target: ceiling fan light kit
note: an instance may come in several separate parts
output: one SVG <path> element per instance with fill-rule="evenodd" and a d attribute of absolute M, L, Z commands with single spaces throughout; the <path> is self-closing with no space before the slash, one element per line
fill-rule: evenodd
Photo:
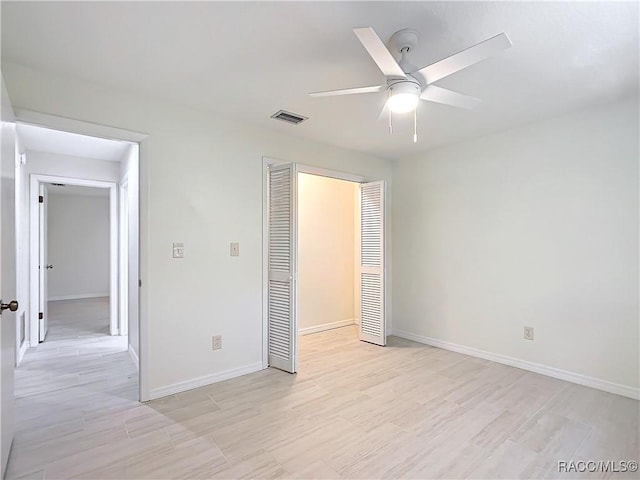
<path fill-rule="evenodd" d="M 420 98 L 421 88 L 419 83 L 409 80 L 404 81 L 400 81 L 389 86 L 390 94 L 387 103 L 387 107 L 394 113 L 406 113 L 415 110 Z"/>
<path fill-rule="evenodd" d="M 387 78 L 387 85 L 382 85 L 309 93 L 313 97 L 318 97 L 381 92 L 387 90 L 388 99 L 383 110 L 389 109 L 389 129 L 392 133 L 392 113 L 414 113 L 414 142 L 417 142 L 417 115 L 416 110 L 420 99 L 461 108 L 472 109 L 480 103 L 479 99 L 433 85 L 437 81 L 483 60 L 511 46 L 511 41 L 505 33 L 501 33 L 474 46 L 425 67 L 417 69 L 407 61 L 407 54 L 414 49 L 419 40 L 418 34 L 415 30 L 407 29 L 400 30 L 392 35 L 389 42 L 390 47 L 401 56 L 399 63 L 371 27 L 353 28 L 355 34 L 381 71 Z"/>

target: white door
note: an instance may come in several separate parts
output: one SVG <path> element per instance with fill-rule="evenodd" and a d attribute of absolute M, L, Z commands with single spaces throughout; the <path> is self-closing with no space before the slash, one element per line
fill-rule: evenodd
<path fill-rule="evenodd" d="M 297 266 L 296 241 L 297 189 L 297 172 L 294 164 L 270 166 L 268 183 L 268 362 L 270 366 L 292 373 L 296 373 L 297 363 L 297 333 L 295 276 Z"/>
<path fill-rule="evenodd" d="M 385 293 L 384 256 L 384 194 L 385 186 L 383 181 L 360 184 L 361 216 L 361 247 L 360 270 L 360 286 L 361 290 L 359 336 L 360 340 L 384 346 L 386 342 L 385 307 L 384 297 Z"/>
<path fill-rule="evenodd" d="M 42 182 L 39 185 L 39 342 L 44 342 L 48 329 L 48 272 L 53 266 L 48 264 L 48 243 L 47 229 L 48 225 L 47 218 L 47 188 Z"/>
<path fill-rule="evenodd" d="M 0 196 L 1 203 L 0 216 L 0 292 L 2 306 L 0 318 L 0 451 L 0 478 L 4 477 L 13 436 L 15 341 L 15 332 L 16 320 L 14 312 L 17 308 L 17 303 L 12 302 L 16 297 L 15 191 L 15 119 L 3 78 L 2 81 L 1 123 Z"/>

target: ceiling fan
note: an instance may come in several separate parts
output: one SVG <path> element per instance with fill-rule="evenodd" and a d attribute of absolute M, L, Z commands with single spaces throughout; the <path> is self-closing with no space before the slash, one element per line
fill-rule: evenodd
<path fill-rule="evenodd" d="M 402 59 L 398 62 L 376 33 L 372 27 L 353 28 L 355 34 L 379 68 L 387 78 L 386 85 L 369 86 L 310 93 L 311 97 L 318 97 L 379 92 L 388 91 L 389 96 L 381 115 L 387 110 L 389 111 L 389 127 L 392 132 L 391 113 L 414 112 L 414 143 L 418 140 L 415 126 L 416 108 L 420 99 L 467 109 L 474 108 L 480 101 L 479 99 L 434 85 L 434 82 L 481 61 L 498 52 L 511 47 L 511 41 L 505 33 L 501 33 L 478 44 L 423 68 L 418 68 L 409 63 L 406 55 L 417 46 L 419 38 L 416 30 L 404 29 L 393 34 L 389 42 L 390 47 L 399 53 Z"/>

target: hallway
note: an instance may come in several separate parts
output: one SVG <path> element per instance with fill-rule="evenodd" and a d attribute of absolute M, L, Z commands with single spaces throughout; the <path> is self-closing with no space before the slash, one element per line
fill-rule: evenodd
<path fill-rule="evenodd" d="M 57 301 L 49 303 L 49 327 L 46 340 L 34 349 L 28 349 L 21 364 L 16 370 L 16 431 L 7 478 L 12 478 L 17 471 L 29 478 L 42 478 L 42 467 L 52 460 L 90 448 L 92 436 L 87 436 L 88 430 L 100 431 L 100 424 L 105 423 L 106 415 L 116 410 L 134 407 L 138 404 L 137 370 L 127 350 L 127 337 L 109 335 L 109 298 L 102 298 Z"/>

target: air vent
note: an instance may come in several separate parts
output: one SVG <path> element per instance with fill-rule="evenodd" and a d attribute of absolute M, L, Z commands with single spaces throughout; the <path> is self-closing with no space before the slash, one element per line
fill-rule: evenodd
<path fill-rule="evenodd" d="M 271 116 L 271 118 L 277 119 L 282 121 L 296 125 L 308 119 L 309 118 L 298 114 L 296 114 L 282 110 L 280 110 Z"/>

